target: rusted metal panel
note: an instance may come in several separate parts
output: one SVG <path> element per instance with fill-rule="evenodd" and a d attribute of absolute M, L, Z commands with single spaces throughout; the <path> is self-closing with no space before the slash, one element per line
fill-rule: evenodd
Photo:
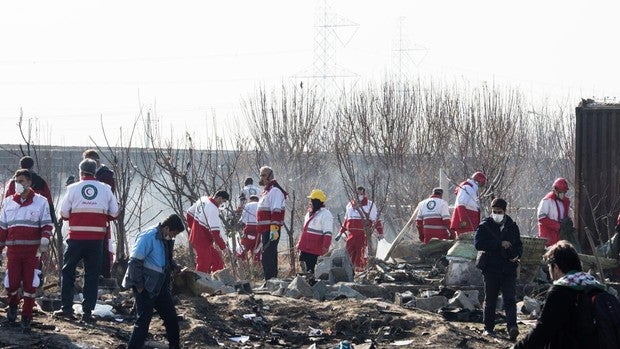
<path fill-rule="evenodd" d="M 620 210 L 620 104 L 609 104 L 599 103 L 589 100 L 581 103 L 576 109 L 575 168 L 575 223 L 579 233 L 579 239 L 588 247 L 585 231 L 586 226 L 597 243 L 606 241 L 613 235 L 616 218 Z"/>

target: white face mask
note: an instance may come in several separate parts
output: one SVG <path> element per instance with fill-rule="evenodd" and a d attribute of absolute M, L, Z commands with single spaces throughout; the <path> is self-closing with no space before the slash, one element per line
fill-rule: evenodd
<path fill-rule="evenodd" d="M 557 195 L 556 195 L 558 199 L 563 200 L 564 196 L 565 198 L 565 193 L 557 193 Z"/>
<path fill-rule="evenodd" d="M 364 195 L 358 195 L 358 199 L 360 202 L 364 199 Z"/>
<path fill-rule="evenodd" d="M 504 214 L 499 214 L 493 213 L 492 212 L 491 217 L 495 222 L 499 224 L 500 223 L 504 220 Z"/>
<path fill-rule="evenodd" d="M 15 192 L 20 195 L 27 189 L 21 184 L 16 182 L 15 182 Z"/>

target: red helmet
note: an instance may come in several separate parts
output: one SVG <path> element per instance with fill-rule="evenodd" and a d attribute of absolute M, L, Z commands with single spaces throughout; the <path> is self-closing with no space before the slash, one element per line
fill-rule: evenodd
<path fill-rule="evenodd" d="M 569 189 L 568 183 L 567 183 L 566 179 L 562 178 L 557 178 L 553 183 L 553 188 L 561 192 L 567 192 Z"/>
<path fill-rule="evenodd" d="M 487 180 L 487 176 L 482 172 L 480 171 L 478 171 L 474 173 L 471 178 L 475 180 L 482 186 L 486 185 Z"/>

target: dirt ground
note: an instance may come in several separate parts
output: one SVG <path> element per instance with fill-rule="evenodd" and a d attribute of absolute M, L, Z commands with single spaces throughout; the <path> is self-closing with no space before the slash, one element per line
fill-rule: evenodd
<path fill-rule="evenodd" d="M 252 295 L 231 294 L 207 297 L 178 297 L 177 309 L 180 319 L 182 348 L 307 348 L 315 344 L 317 348 L 336 348 L 341 341 L 348 340 L 356 348 L 386 348 L 390 347 L 419 348 L 504 348 L 511 346 L 502 325 L 498 325 L 499 338 L 482 337 L 481 323 L 446 322 L 440 315 L 416 309 L 412 310 L 381 301 L 373 300 L 359 301 L 348 299 L 332 301 L 299 300 L 269 295 Z M 53 318 L 50 314 L 40 311 L 35 314 L 32 333 L 27 335 L 21 333 L 21 328 L 9 326 L 6 321 L 6 309 L 1 313 L 0 348 L 122 348 L 131 334 L 133 319 L 128 313 L 131 306 L 130 301 L 124 301 L 117 311 L 120 319 L 101 319 L 94 325 L 73 321 L 67 321 Z M 167 348 L 162 321 L 157 317 L 151 325 L 148 348 Z M 231 338 L 247 336 L 245 343 L 235 342 Z M 130 299 L 129 294 L 122 291 L 118 299 Z"/>

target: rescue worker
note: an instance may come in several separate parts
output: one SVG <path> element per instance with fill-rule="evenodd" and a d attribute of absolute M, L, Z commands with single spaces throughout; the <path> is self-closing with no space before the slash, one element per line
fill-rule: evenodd
<path fill-rule="evenodd" d="M 455 233 L 457 238 L 460 234 L 469 233 L 474 231 L 480 223 L 480 209 L 478 195 L 479 188 L 485 186 L 487 182 L 487 177 L 482 171 L 477 171 L 467 180 L 459 184 L 455 190 L 456 198 L 450 228 Z"/>
<path fill-rule="evenodd" d="M 186 218 L 190 229 L 189 241 L 196 254 L 196 270 L 205 273 L 211 273 L 224 268 L 224 263 L 221 255 L 213 245 L 214 241 L 222 252 L 227 252 L 227 246 L 220 233 L 221 222 L 219 215 L 219 207 L 224 203 L 229 200 L 229 196 L 228 192 L 222 190 L 216 192 L 213 197 L 204 196 L 200 198 L 189 208 L 186 214 Z"/>
<path fill-rule="evenodd" d="M 36 273 L 40 262 L 37 256 L 38 252 L 46 252 L 49 246 L 49 241 L 53 228 L 49 210 L 49 204 L 46 198 L 33 192 L 31 174 L 28 169 L 19 169 L 14 176 L 14 185 L 15 193 L 10 197 L 4 198 L 0 212 L 0 258 L 5 246 L 7 246 L 7 270 L 8 274 L 6 288 L 9 307 L 7 314 L 8 323 L 12 324 L 16 323 L 18 305 L 20 301 L 19 289 L 23 287 L 23 299 L 21 324 L 23 332 L 30 332 L 36 287 L 39 286 L 40 278 Z"/>
<path fill-rule="evenodd" d="M 238 256 L 243 259 L 250 255 L 254 262 L 259 262 L 261 255 L 260 251 L 261 247 L 260 244 L 261 238 L 256 229 L 257 220 L 256 217 L 259 199 L 258 195 L 251 195 L 249 198 L 249 202 L 244 206 L 240 220 L 244 225 L 243 231 L 240 242 L 241 251 Z"/>
<path fill-rule="evenodd" d="M 100 157 L 95 149 L 89 149 L 84 151 L 82 155 L 83 159 L 91 159 L 95 161 L 97 165 L 97 168 L 95 174 L 95 178 L 99 181 L 107 184 L 110 186 L 112 193 L 115 193 L 115 181 L 114 172 L 105 165 L 100 162 Z M 104 243 L 104 248 L 102 254 L 102 262 L 101 275 L 105 278 L 111 278 L 111 268 L 114 258 L 115 250 L 112 241 L 111 228 L 108 223 L 106 234 L 106 240 Z"/>
<path fill-rule="evenodd" d="M 417 208 L 418 213 L 416 221 L 416 225 L 418 232 L 420 241 L 424 244 L 428 243 L 433 238 L 446 240 L 451 238 L 451 234 L 449 229 L 450 223 L 450 216 L 448 204 L 445 200 L 442 199 L 443 192 L 443 188 L 434 188 L 430 197 L 420 202 Z"/>
<path fill-rule="evenodd" d="M 274 174 L 272 168 L 268 166 L 264 166 L 259 170 L 260 178 L 259 184 L 264 187 L 264 191 L 260 194 L 257 211 L 257 231 L 261 235 L 262 247 L 262 263 L 265 281 L 277 277 L 278 269 L 278 262 L 277 249 L 280 238 L 281 228 L 284 223 L 285 213 L 285 201 L 288 194 L 278 183 L 274 178 Z"/>
<path fill-rule="evenodd" d="M 79 262 L 83 260 L 84 268 L 83 299 L 82 306 L 83 311 L 82 322 L 95 322 L 91 312 L 95 308 L 98 292 L 98 280 L 101 272 L 102 256 L 109 221 L 116 219 L 119 211 L 118 203 L 109 185 L 96 180 L 95 175 L 97 165 L 95 161 L 90 159 L 84 159 L 79 165 L 80 181 L 68 186 L 65 197 L 61 205 L 61 218 L 69 221 L 69 230 L 66 250 L 64 254 L 64 264 L 62 268 L 61 293 L 62 309 L 53 313 L 57 316 L 67 319 L 73 319 L 73 304 L 75 288 L 76 268 Z"/>
<path fill-rule="evenodd" d="M 35 193 L 39 194 L 46 198 L 49 204 L 49 208 L 50 214 L 53 224 L 56 224 L 57 222 L 53 200 L 50 189 L 46 181 L 41 177 L 33 170 L 34 164 L 34 160 L 29 156 L 25 156 L 20 159 L 20 169 L 26 169 L 30 171 L 32 184 L 31 187 Z M 12 178 L 7 185 L 5 193 L 5 197 L 9 197 L 15 195 L 15 180 L 16 179 Z"/>
<path fill-rule="evenodd" d="M 240 206 L 243 207 L 252 194 L 257 196 L 260 195 L 261 191 L 260 187 L 253 184 L 253 178 L 249 177 L 245 179 L 244 183 L 244 187 L 243 187 L 239 196 L 240 202 Z"/>
<path fill-rule="evenodd" d="M 356 271 L 363 271 L 366 265 L 366 256 L 367 240 L 366 233 L 367 229 L 371 233 L 370 229 L 376 230 L 378 239 L 383 239 L 383 229 L 381 220 L 378 217 L 378 212 L 376 206 L 366 195 L 365 189 L 362 185 L 356 188 L 357 197 L 349 202 L 346 207 L 345 219 L 339 232 L 344 233 L 348 232 L 346 243 L 346 249 L 350 257 Z"/>
<path fill-rule="evenodd" d="M 333 222 L 333 217 L 330 211 L 325 207 L 326 195 L 321 189 L 313 189 L 308 197 L 310 200 L 308 211 L 305 216 L 302 232 L 297 247 L 300 252 L 299 260 L 305 264 L 305 268 L 304 272 L 314 274 L 315 267 L 319 256 L 326 254 L 329 250 L 332 238 Z"/>
<path fill-rule="evenodd" d="M 570 220 L 571 212 L 570 205 L 570 201 L 566 194 L 569 189 L 566 179 L 562 178 L 558 178 L 553 182 L 552 191 L 547 194 L 540 202 L 538 208 L 538 225 L 539 237 L 547 239 L 546 247 L 556 244 L 560 239 L 560 231 L 563 220 Z"/>
<path fill-rule="evenodd" d="M 180 348 L 180 335 L 178 319 L 170 289 L 170 280 L 172 272 L 176 265 L 173 259 L 174 243 L 174 238 L 185 229 L 181 218 L 173 213 L 157 226 L 140 233 L 136 238 L 136 242 L 132 250 L 127 270 L 123 282 L 123 287 L 132 288 L 135 300 L 136 318 L 133 330 L 127 346 L 128 349 L 142 348 L 147 336 L 154 308 L 163 320 L 170 348 Z"/>

